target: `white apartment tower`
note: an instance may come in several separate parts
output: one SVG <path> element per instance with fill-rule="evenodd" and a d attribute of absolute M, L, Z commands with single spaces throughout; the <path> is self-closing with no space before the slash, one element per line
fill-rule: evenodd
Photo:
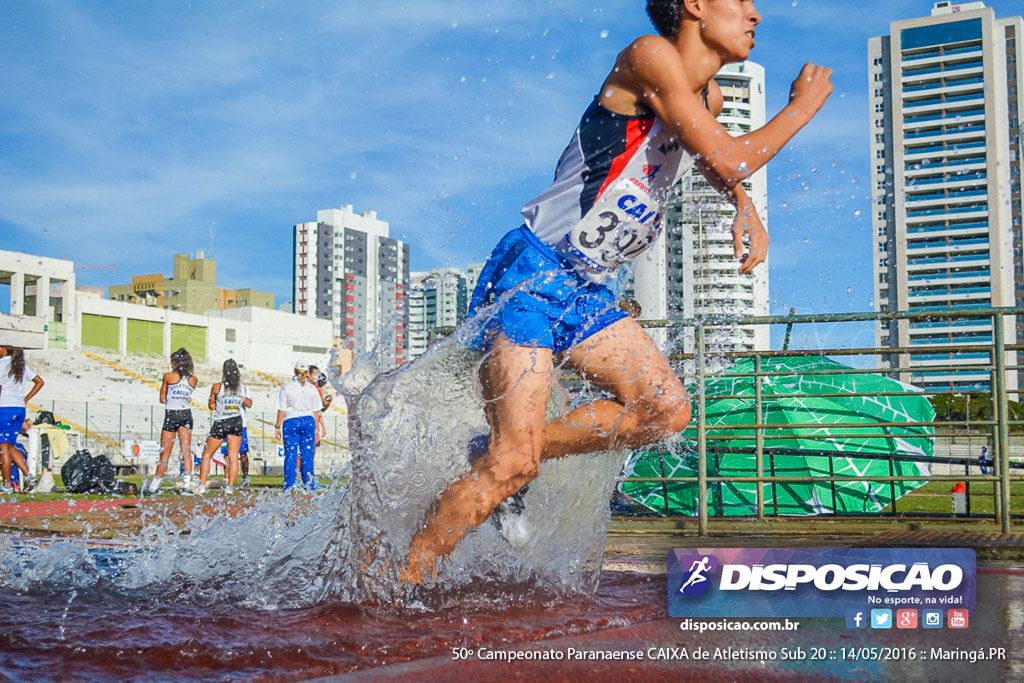
<path fill-rule="evenodd" d="M 642 318 L 652 320 L 714 315 L 769 315 L 768 263 L 761 264 L 752 275 L 738 275 L 739 264 L 734 255 L 731 228 L 736 209 L 696 171 L 682 181 L 677 197 L 666 209 L 663 233 L 647 255 L 636 261 L 632 294 L 643 307 Z M 742 135 L 765 124 L 765 69 L 757 63 L 748 62 L 726 65 L 715 77 L 724 98 L 723 110 L 718 119 L 732 135 Z M 770 347 L 768 326 L 737 326 L 709 330 L 709 345 L 720 350 L 762 350 Z M 767 228 L 767 172 L 763 167 L 742 183 Z M 664 347 L 692 352 L 693 339 L 657 339 Z"/>
<path fill-rule="evenodd" d="M 295 313 L 332 321 L 335 337 L 357 355 L 371 350 L 381 341 L 380 359 L 397 365 L 408 359 L 408 312 L 405 299 L 405 284 L 409 278 L 409 247 L 404 242 L 390 238 L 388 223 L 379 219 L 373 210 L 356 215 L 351 204 L 343 204 L 341 208 L 318 211 L 316 221 L 294 225 L 293 298 Z M 387 335 L 388 341 L 382 340 L 381 335 Z"/>
<path fill-rule="evenodd" d="M 413 360 L 425 352 L 435 332 L 442 328 L 452 329 L 465 320 L 468 309 L 470 294 L 467 275 L 455 268 L 447 267 L 425 272 L 412 273 L 408 296 L 409 322 L 408 326 L 409 344 L 408 360 Z"/>
<path fill-rule="evenodd" d="M 936 2 L 930 16 L 892 22 L 888 36 L 870 38 L 868 45 L 872 178 L 872 222 L 875 298 L 877 311 L 935 311 L 1019 305 L 1024 298 L 1024 273 L 1021 252 L 1021 145 L 1019 113 L 1024 106 L 1020 52 L 1023 26 L 1021 16 L 1000 19 L 981 2 L 954 3 Z M 911 347 L 915 353 L 885 356 L 883 362 L 937 367 L 904 377 L 932 389 L 983 390 L 990 385 L 990 373 L 970 366 L 989 363 L 988 353 L 929 353 L 929 347 L 991 343 L 993 331 L 989 318 L 963 320 L 879 323 L 876 332 L 879 347 Z M 1018 332 L 1011 317 L 1007 322 L 1005 341 L 1012 344 Z"/>

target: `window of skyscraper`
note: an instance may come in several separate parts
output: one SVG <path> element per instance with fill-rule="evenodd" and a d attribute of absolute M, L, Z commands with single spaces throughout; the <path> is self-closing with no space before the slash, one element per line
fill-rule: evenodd
<path fill-rule="evenodd" d="M 906 50 L 936 45 L 982 39 L 982 27 L 981 18 L 968 20 L 944 23 L 901 30 L 901 50 Z"/>

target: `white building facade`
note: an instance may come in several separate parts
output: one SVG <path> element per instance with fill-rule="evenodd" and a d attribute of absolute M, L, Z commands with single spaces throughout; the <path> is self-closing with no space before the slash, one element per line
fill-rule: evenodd
<path fill-rule="evenodd" d="M 42 337 L 34 336 L 31 341 L 20 336 L 15 340 L 14 329 L 21 329 L 27 322 L 16 323 L 12 317 L 6 324 L 0 325 L 0 332 L 10 330 L 10 343 L 25 342 L 24 346 L 31 346 L 35 348 L 64 347 L 68 345 L 68 323 L 75 318 L 76 282 L 73 262 L 23 253 L 0 250 L 0 284 L 10 285 L 10 316 L 41 319 L 44 333 Z"/>
<path fill-rule="evenodd" d="M 409 246 L 403 242 L 389 237 L 389 225 L 370 210 L 358 215 L 348 203 L 340 208 L 318 211 L 316 221 L 294 225 L 293 293 L 294 311 L 299 315 L 331 321 L 334 335 L 357 355 L 377 349 L 380 361 L 397 365 L 408 359 L 409 323 L 405 286 L 409 279 Z"/>
<path fill-rule="evenodd" d="M 769 315 L 768 263 L 761 264 L 751 275 L 738 275 L 739 263 L 734 256 L 731 228 L 737 210 L 696 171 L 682 181 L 677 197 L 667 209 L 662 234 L 647 255 L 638 259 L 634 270 L 632 294 L 642 307 L 642 319 L 655 320 L 715 315 Z M 732 135 L 741 135 L 764 125 L 766 112 L 765 97 L 765 71 L 761 65 L 749 61 L 725 66 L 715 77 L 724 98 L 723 110 L 718 119 Z M 732 326 L 709 329 L 709 345 L 722 350 L 762 350 L 770 347 L 768 326 Z M 742 183 L 767 229 L 767 170 L 762 168 Z M 693 352 L 693 338 L 667 339 L 665 334 L 652 329 L 656 340 L 666 350 Z"/>
<path fill-rule="evenodd" d="M 437 330 L 444 328 L 450 329 L 455 327 L 465 319 L 468 309 L 470 291 L 468 275 L 455 268 L 447 267 L 424 272 L 412 273 L 409 294 L 409 360 L 415 359 L 425 352 Z"/>
<path fill-rule="evenodd" d="M 1023 107 L 1021 49 L 1022 17 L 999 18 L 981 2 L 958 3 L 936 2 L 930 16 L 892 22 L 889 35 L 869 39 L 868 54 L 871 119 L 872 209 L 875 302 L 878 311 L 936 311 L 1020 305 L 1024 298 L 1024 273 L 1021 249 L 1021 146 L 1019 113 Z M 993 341 L 993 325 L 988 318 L 947 321 L 896 321 L 877 324 L 876 333 L 878 347 L 913 347 L 915 353 L 884 356 L 883 362 L 938 368 L 904 377 L 927 388 L 965 390 L 989 388 L 990 372 L 970 366 L 989 364 L 988 353 L 929 352 L 929 347 L 986 344 Z M 1007 319 L 1005 343 L 1013 343 L 1018 333 L 1012 318 Z"/>

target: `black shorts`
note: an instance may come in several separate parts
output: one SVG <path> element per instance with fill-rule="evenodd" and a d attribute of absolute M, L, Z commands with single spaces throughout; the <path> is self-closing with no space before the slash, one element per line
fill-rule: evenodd
<path fill-rule="evenodd" d="M 208 438 L 216 439 L 221 441 L 225 440 L 227 436 L 236 436 L 241 437 L 243 434 L 243 425 L 241 416 L 239 416 L 213 422 L 214 423 L 209 433 Z"/>
<path fill-rule="evenodd" d="M 193 426 L 192 414 L 190 409 L 182 410 L 165 410 L 165 417 L 162 429 L 165 432 L 169 432 L 176 433 L 179 429 L 183 428 L 191 430 Z"/>

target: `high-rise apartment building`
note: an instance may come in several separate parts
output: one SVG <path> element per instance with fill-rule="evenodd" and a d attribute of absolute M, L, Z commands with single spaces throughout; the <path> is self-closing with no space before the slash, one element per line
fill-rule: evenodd
<path fill-rule="evenodd" d="M 425 352 L 437 330 L 454 328 L 465 319 L 468 308 L 469 292 L 467 275 L 455 268 L 447 267 L 425 272 L 412 273 L 408 299 L 409 303 L 409 360 L 415 359 Z"/>
<path fill-rule="evenodd" d="M 634 272 L 632 294 L 641 305 L 643 319 L 688 318 L 711 315 L 767 315 L 769 311 L 768 263 L 761 264 L 752 275 L 740 275 L 734 254 L 731 228 L 736 212 L 732 205 L 696 171 L 683 180 L 676 197 L 666 210 L 663 233 L 647 255 L 637 260 Z M 765 71 L 761 65 L 748 61 L 725 66 L 715 77 L 724 98 L 723 110 L 718 119 L 732 135 L 742 135 L 765 124 Z M 718 349 L 749 350 L 768 349 L 769 332 L 766 326 L 752 327 L 734 326 L 709 330 L 709 344 Z M 767 172 L 763 167 L 742 183 L 767 228 Z M 655 338 L 664 346 L 692 352 L 693 339 L 667 339 L 656 333 Z"/>
<path fill-rule="evenodd" d="M 981 2 L 954 3 L 936 2 L 930 16 L 892 22 L 888 36 L 870 38 L 868 44 L 872 179 L 872 226 L 876 309 L 880 311 L 938 311 L 1014 305 L 1024 301 L 1024 274 L 1021 250 L 1021 144 L 1019 114 L 1024 103 L 1020 89 L 1022 17 L 999 18 Z M 914 353 L 884 356 L 883 362 L 937 367 L 934 371 L 917 372 L 904 378 L 930 388 L 983 389 L 990 385 L 990 373 L 970 366 L 989 363 L 988 353 L 931 353 L 928 347 L 990 343 L 993 338 L 992 322 L 986 318 L 946 321 L 894 321 L 877 325 L 877 342 L 880 347 L 911 347 Z M 1011 344 L 1017 332 L 1010 323 L 1004 340 Z"/>
<path fill-rule="evenodd" d="M 316 221 L 294 225 L 293 298 L 295 313 L 332 321 L 335 336 L 357 355 L 372 350 L 380 343 L 378 358 L 397 365 L 408 359 L 408 329 L 409 321 L 405 287 L 409 279 L 409 246 L 403 242 L 389 237 L 389 225 L 372 211 L 356 214 L 350 204 L 343 204 L 341 208 L 318 211 Z"/>

